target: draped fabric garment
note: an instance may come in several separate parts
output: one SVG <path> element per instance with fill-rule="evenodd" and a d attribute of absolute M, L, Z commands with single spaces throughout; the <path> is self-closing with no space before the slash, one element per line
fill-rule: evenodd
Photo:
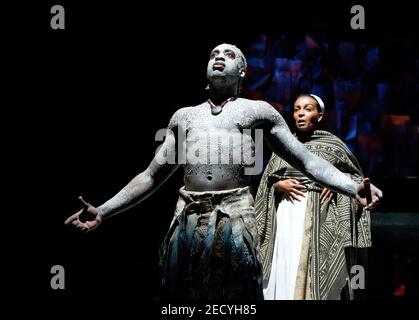
<path fill-rule="evenodd" d="M 162 283 L 164 297 L 175 299 L 200 300 L 239 300 L 244 299 L 263 300 L 262 285 L 262 274 L 253 199 L 248 187 L 235 189 L 222 191 L 200 192 L 185 191 L 184 187 L 180 189 L 180 195 L 173 220 L 168 233 L 161 247 L 160 258 L 160 263 L 163 272 Z"/>
<path fill-rule="evenodd" d="M 368 210 L 364 210 L 357 204 L 356 200 L 344 195 L 337 193 L 331 200 L 321 204 L 319 198 L 323 187 L 314 182 L 292 167 L 284 160 L 273 154 L 263 174 L 256 197 L 255 206 L 264 281 L 268 281 L 270 276 L 277 227 L 276 222 L 276 211 L 281 196 L 274 192 L 274 183 L 280 180 L 293 178 L 298 180 L 305 185 L 308 191 L 307 211 L 304 226 L 304 236 L 299 263 L 294 299 L 339 299 L 342 289 L 348 281 L 348 271 L 356 259 L 353 248 L 363 248 L 371 246 L 371 233 L 370 214 Z M 327 131 L 315 130 L 308 141 L 301 141 L 311 152 L 333 164 L 337 168 L 348 175 L 355 181 L 360 182 L 363 177 L 361 167 L 354 156 L 340 139 Z M 345 248 L 349 248 L 350 254 L 348 260 L 345 254 Z"/>

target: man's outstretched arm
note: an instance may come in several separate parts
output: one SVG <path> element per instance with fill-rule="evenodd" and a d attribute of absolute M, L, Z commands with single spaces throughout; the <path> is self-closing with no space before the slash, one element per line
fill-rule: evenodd
<path fill-rule="evenodd" d="M 142 172 L 135 177 L 122 189 L 113 197 L 97 208 L 102 219 L 107 218 L 126 210 L 134 206 L 142 201 L 152 194 L 155 191 L 176 171 L 179 166 L 178 164 L 169 164 L 168 158 L 172 157 L 172 153 L 175 153 L 176 146 L 175 135 L 171 130 L 168 130 L 165 140 L 161 147 L 147 169 Z"/>
<path fill-rule="evenodd" d="M 130 208 L 141 202 L 149 196 L 173 174 L 179 166 L 173 159 L 176 159 L 176 137 L 172 129 L 177 126 L 176 112 L 171 121 L 165 136 L 165 140 L 151 162 L 147 169 L 142 172 L 135 177 L 123 188 L 115 195 L 99 207 L 95 207 L 90 204 L 79 197 L 83 208 L 79 211 L 68 218 L 65 222 L 66 225 L 71 225 L 84 231 L 89 231 L 97 227 L 101 221 Z"/>
<path fill-rule="evenodd" d="M 366 190 L 369 180 L 366 180 L 359 184 L 352 180 L 346 175 L 337 169 L 327 161 L 317 156 L 312 153 L 292 135 L 283 117 L 274 109 L 268 105 L 262 105 L 262 109 L 265 114 L 264 118 L 267 122 L 265 134 L 268 143 L 274 152 L 303 173 L 313 180 L 331 189 L 346 195 L 356 198 L 364 206 L 377 204 L 382 195 L 382 191 L 371 184 L 371 204 L 367 202 Z"/>

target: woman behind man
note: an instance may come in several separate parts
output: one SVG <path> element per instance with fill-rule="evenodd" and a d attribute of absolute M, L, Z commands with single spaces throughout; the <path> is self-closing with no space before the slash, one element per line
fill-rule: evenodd
<path fill-rule="evenodd" d="M 317 299 L 341 299 L 344 288 L 351 298 L 352 292 L 349 279 L 351 265 L 356 264 L 353 248 L 371 247 L 369 211 L 358 205 L 356 200 L 334 192 L 315 183 L 277 156 L 273 154 L 263 174 L 257 194 L 255 203 L 264 277 L 264 298 L 268 300 Z M 363 178 L 362 170 L 355 157 L 340 139 L 326 131 L 317 130 L 324 114 L 324 103 L 319 97 L 312 94 L 305 94 L 298 97 L 294 104 L 294 119 L 297 130 L 296 136 L 310 151 L 330 162 L 341 171 L 348 174 L 353 180 L 360 182 Z"/>

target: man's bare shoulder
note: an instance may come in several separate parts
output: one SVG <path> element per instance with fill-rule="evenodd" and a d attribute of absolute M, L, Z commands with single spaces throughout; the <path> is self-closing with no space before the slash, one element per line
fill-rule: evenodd
<path fill-rule="evenodd" d="M 260 119 L 260 120 L 264 119 L 271 120 L 278 118 L 283 118 L 280 114 L 272 105 L 265 101 L 261 100 L 253 100 L 242 98 L 240 100 L 240 104 L 244 107 L 245 111 L 249 111 L 245 113 L 251 113 L 256 119 Z"/>
<path fill-rule="evenodd" d="M 260 107 L 264 107 L 273 108 L 270 104 L 265 101 L 261 100 L 256 100 L 244 98 L 240 98 L 239 100 L 242 104 L 251 106 Z"/>
<path fill-rule="evenodd" d="M 175 112 L 170 120 L 169 124 L 169 128 L 174 127 L 176 127 L 180 122 L 185 120 L 187 119 L 204 108 L 206 102 L 205 102 L 198 105 L 185 107 L 179 109 Z"/>
<path fill-rule="evenodd" d="M 278 112 L 272 105 L 265 101 L 261 100 L 253 100 L 244 98 L 240 98 L 239 100 L 239 104 L 244 107 L 248 109 L 250 111 L 257 113 L 266 113 L 266 112 L 270 113 L 275 112 L 273 113 L 278 113 Z"/>

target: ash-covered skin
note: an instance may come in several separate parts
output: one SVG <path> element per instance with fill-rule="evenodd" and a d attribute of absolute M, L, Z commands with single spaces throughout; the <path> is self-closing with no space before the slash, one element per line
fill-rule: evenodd
<path fill-rule="evenodd" d="M 219 114 L 212 114 L 209 101 L 196 106 L 179 109 L 170 120 L 165 141 L 148 168 L 137 176 L 115 196 L 96 209 L 99 213 L 97 219 L 98 223 L 102 220 L 126 209 L 142 201 L 159 187 L 180 165 L 176 164 L 168 164 L 165 159 L 173 158 L 173 152 L 179 149 L 176 132 L 181 129 L 186 135 L 186 140 L 178 143 L 186 144 L 186 164 L 184 164 L 184 182 L 186 190 L 197 191 L 208 191 L 232 189 L 249 185 L 249 176 L 244 175 L 244 169 L 249 163 L 249 155 L 243 157 L 242 161 L 238 163 L 231 161 L 227 164 L 211 161 L 202 164 L 190 164 L 188 152 L 207 149 L 209 159 L 219 159 L 225 156 L 226 149 L 215 142 L 223 134 L 239 137 L 243 136 L 243 129 L 263 129 L 263 135 L 274 152 L 312 179 L 331 189 L 353 197 L 357 196 L 358 184 L 353 181 L 325 160 L 318 157 L 307 150 L 291 133 L 286 123 L 280 114 L 266 102 L 238 98 L 226 103 Z M 219 106 L 229 98 L 238 96 L 241 82 L 245 74 L 246 61 L 242 53 L 237 47 L 225 43 L 216 47 L 211 53 L 207 69 L 207 73 L 210 89 L 210 99 L 214 105 Z M 81 229 L 88 231 L 93 228 L 83 225 Z M 373 187 L 380 192 L 373 199 L 381 197 L 381 191 Z M 208 139 L 193 139 L 204 136 Z M 237 146 L 233 143 L 233 149 Z"/>

